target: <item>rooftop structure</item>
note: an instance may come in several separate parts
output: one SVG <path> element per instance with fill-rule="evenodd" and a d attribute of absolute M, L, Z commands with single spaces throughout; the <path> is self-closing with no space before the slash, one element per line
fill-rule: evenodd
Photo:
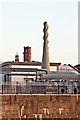
<path fill-rule="evenodd" d="M 31 60 L 31 47 L 27 46 L 28 47 L 24 47 L 24 53 L 23 51 L 24 56 L 23 59 L 24 62 L 30 62 Z"/>
<path fill-rule="evenodd" d="M 76 65 L 74 67 L 78 69 L 80 72 L 80 64 Z"/>

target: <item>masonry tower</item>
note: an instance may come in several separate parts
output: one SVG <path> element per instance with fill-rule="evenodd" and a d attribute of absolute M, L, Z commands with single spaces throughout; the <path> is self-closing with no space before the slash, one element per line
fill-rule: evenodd
<path fill-rule="evenodd" d="M 50 71 L 50 67 L 49 58 L 49 54 L 48 41 L 48 26 L 47 22 L 44 22 L 44 26 L 43 30 L 44 34 L 43 39 L 44 40 L 43 45 L 43 50 L 42 63 L 42 69 L 47 69 L 45 70 Z"/>

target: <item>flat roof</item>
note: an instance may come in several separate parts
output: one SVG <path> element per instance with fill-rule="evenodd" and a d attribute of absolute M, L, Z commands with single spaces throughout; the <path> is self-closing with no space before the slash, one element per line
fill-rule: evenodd
<path fill-rule="evenodd" d="M 44 69 L 31 68 L 2 68 L 2 71 L 13 72 L 38 72 L 36 71 L 46 72 L 46 70 Z"/>
<path fill-rule="evenodd" d="M 3 62 L 2 64 L 2 68 L 3 66 L 12 65 L 23 65 L 36 66 L 41 66 L 42 62 L 33 61 L 29 62 L 18 62 L 10 61 L 6 61 L 8 62 Z M 62 64 L 60 63 L 54 63 L 52 62 L 51 61 L 50 66 L 58 66 Z"/>

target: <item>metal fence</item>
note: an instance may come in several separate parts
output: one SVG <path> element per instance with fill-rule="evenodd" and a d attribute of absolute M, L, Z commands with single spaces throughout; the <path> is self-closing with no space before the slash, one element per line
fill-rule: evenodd
<path fill-rule="evenodd" d="M 32 84 L 28 85 L 30 84 L 26 85 L 1 85 L 0 88 L 0 94 L 80 94 L 80 86 L 78 87 L 69 86 L 65 86 L 61 85 L 55 86 L 51 85 L 53 86 L 43 85 L 38 85 L 34 84 L 36 85 L 30 85 Z"/>

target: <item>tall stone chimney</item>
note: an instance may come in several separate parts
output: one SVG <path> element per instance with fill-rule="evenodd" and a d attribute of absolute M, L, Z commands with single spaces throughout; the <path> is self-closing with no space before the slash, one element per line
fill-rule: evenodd
<path fill-rule="evenodd" d="M 44 22 L 44 26 L 43 30 L 44 34 L 43 39 L 44 40 L 43 45 L 43 50 L 42 63 L 42 69 L 47 69 L 45 70 L 50 71 L 50 67 L 49 58 L 49 54 L 48 41 L 48 26 L 47 22 Z"/>

